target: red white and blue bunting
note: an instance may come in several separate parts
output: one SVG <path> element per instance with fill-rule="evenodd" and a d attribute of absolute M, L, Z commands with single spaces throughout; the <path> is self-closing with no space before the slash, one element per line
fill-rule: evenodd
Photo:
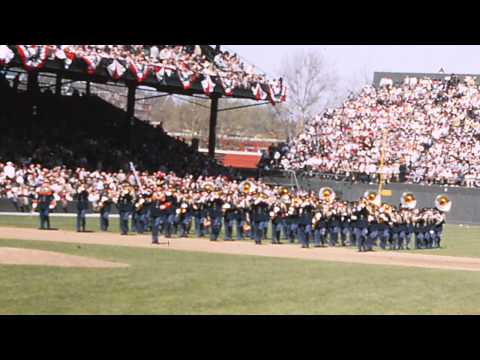
<path fill-rule="evenodd" d="M 0 45 L 0 66 L 8 65 L 10 62 L 14 57 L 14 53 L 8 46 L 4 45 Z"/>
<path fill-rule="evenodd" d="M 64 61 L 64 65 L 65 69 L 68 69 L 72 63 L 76 56 L 74 52 L 70 50 L 68 46 L 63 46 L 57 50 L 55 54 L 55 56 L 59 59 Z"/>
<path fill-rule="evenodd" d="M 269 86 L 269 97 L 272 104 L 278 103 L 287 101 L 286 100 L 286 88 L 281 81 L 278 81 Z"/>
<path fill-rule="evenodd" d="M 267 99 L 268 95 L 262 88 L 258 82 L 255 87 L 254 85 L 252 88 L 252 92 L 255 97 L 257 101 Z"/>
<path fill-rule="evenodd" d="M 226 78 L 220 78 L 220 82 L 223 89 L 225 93 L 225 95 L 230 96 L 232 96 L 233 95 L 233 91 L 236 86 L 236 82 L 233 80 Z"/>
<path fill-rule="evenodd" d="M 209 75 L 205 75 L 205 79 L 201 81 L 201 84 L 205 94 L 208 96 L 213 92 L 216 86 L 216 84 L 214 83 Z"/>
<path fill-rule="evenodd" d="M 180 81 L 181 82 L 184 89 L 184 90 L 188 90 L 191 86 L 193 81 L 193 73 L 189 71 L 180 71 L 180 69 L 177 73 Z"/>
<path fill-rule="evenodd" d="M 43 67 L 48 57 L 48 47 L 45 45 L 17 45 L 17 50 L 20 58 L 22 62 L 24 68 L 28 71 L 37 70 Z"/>
<path fill-rule="evenodd" d="M 130 61 L 128 67 L 131 72 L 136 78 L 138 83 L 143 83 L 148 77 L 150 73 L 151 67 L 147 64 L 139 64 L 132 61 Z"/>
<path fill-rule="evenodd" d="M 85 56 L 85 55 L 80 58 L 86 63 L 87 67 L 87 73 L 90 75 L 94 75 L 96 71 L 96 69 L 101 60 L 100 56 L 96 55 Z"/>
<path fill-rule="evenodd" d="M 107 71 L 113 80 L 118 81 L 122 75 L 123 75 L 126 70 L 126 69 L 118 60 L 114 59 L 112 63 L 107 67 Z"/>

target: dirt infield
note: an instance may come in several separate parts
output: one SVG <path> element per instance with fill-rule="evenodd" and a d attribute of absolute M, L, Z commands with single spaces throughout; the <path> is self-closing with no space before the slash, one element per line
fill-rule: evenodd
<path fill-rule="evenodd" d="M 55 252 L 16 248 L 0 247 L 0 264 L 7 265 L 37 265 L 61 267 L 90 268 L 106 268 L 125 267 L 129 265 L 124 264 L 109 262 L 81 256 L 73 256 Z"/>
<path fill-rule="evenodd" d="M 192 251 L 238 255 L 247 255 L 271 257 L 301 259 L 316 260 L 349 263 L 400 266 L 452 270 L 480 271 L 480 258 L 457 257 L 381 251 L 366 253 L 358 253 L 354 249 L 340 248 L 317 248 L 303 249 L 296 245 L 272 245 L 266 243 L 260 247 L 250 242 L 243 241 L 239 242 L 211 242 L 205 239 L 170 239 L 170 246 L 164 238 L 161 245 L 151 245 L 150 236 L 146 235 L 121 236 L 116 234 L 106 233 L 80 233 L 64 231 L 43 231 L 31 229 L 0 227 L 0 238 L 6 239 L 35 240 L 87 244 L 94 244 L 137 247 L 157 249 L 167 249 L 185 251 Z"/>

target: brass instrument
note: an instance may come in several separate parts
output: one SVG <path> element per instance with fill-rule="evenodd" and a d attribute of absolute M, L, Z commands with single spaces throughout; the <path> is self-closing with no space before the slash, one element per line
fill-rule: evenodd
<path fill-rule="evenodd" d="M 381 205 L 381 201 L 380 197 L 378 193 L 374 191 L 368 191 L 366 192 L 365 192 L 364 196 L 368 202 L 377 206 L 379 206 Z"/>
<path fill-rule="evenodd" d="M 452 206 L 452 202 L 451 201 L 446 195 L 442 194 L 443 195 L 438 195 L 435 200 L 435 205 L 438 210 L 446 213 L 450 211 Z"/>
<path fill-rule="evenodd" d="M 416 206 L 416 200 L 413 194 L 409 192 L 407 192 L 402 194 L 401 203 L 402 207 L 409 209 L 414 209 Z"/>
<path fill-rule="evenodd" d="M 213 182 L 205 182 L 202 187 L 202 190 L 207 192 L 210 193 L 214 191 L 215 190 L 215 186 Z"/>
<path fill-rule="evenodd" d="M 136 210 L 140 210 L 144 204 L 145 203 L 145 199 L 143 198 L 141 198 L 135 205 Z"/>
<path fill-rule="evenodd" d="M 209 217 L 208 217 L 204 219 L 203 224 L 204 228 L 209 228 L 211 225 L 211 221 Z"/>
<path fill-rule="evenodd" d="M 254 193 L 256 191 L 256 187 L 255 186 L 252 182 L 248 181 L 244 181 L 239 184 L 240 191 L 246 194 Z"/>
<path fill-rule="evenodd" d="M 335 199 L 336 195 L 333 189 L 329 187 L 324 187 L 320 189 L 319 193 L 319 197 L 320 199 L 329 203 L 333 203 L 333 202 Z"/>
<path fill-rule="evenodd" d="M 278 192 L 281 198 L 282 197 L 286 195 L 287 197 L 289 194 L 289 189 L 286 187 L 281 187 L 279 191 Z"/>

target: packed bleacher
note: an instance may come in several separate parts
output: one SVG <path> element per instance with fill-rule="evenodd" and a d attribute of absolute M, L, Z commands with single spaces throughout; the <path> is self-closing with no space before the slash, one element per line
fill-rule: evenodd
<path fill-rule="evenodd" d="M 258 73 L 254 66 L 242 62 L 236 54 L 225 51 L 217 52 L 208 46 L 196 45 L 15 45 L 0 45 L 0 66 L 9 64 L 17 51 L 25 68 L 30 69 L 37 69 L 42 67 L 47 60 L 53 60 L 62 61 L 67 70 L 74 61 L 81 61 L 86 64 L 88 73 L 93 74 L 102 61 L 113 80 L 118 80 L 125 72 L 131 71 L 140 83 L 153 74 L 158 81 L 163 81 L 166 77 L 179 76 L 183 86 L 187 88 L 197 79 L 203 79 L 202 85 L 207 92 L 211 92 L 216 85 L 211 78 L 219 79 L 219 84 L 227 95 L 231 95 L 233 90 L 238 88 L 251 90 L 259 100 L 269 98 L 273 101 L 284 101 L 286 94 L 282 79 L 267 79 L 266 75 Z"/>
<path fill-rule="evenodd" d="M 480 176 L 480 90 L 473 77 L 467 77 L 461 81 L 453 75 L 441 80 L 433 80 L 429 78 L 406 78 L 402 84 L 395 84 L 389 79 L 384 79 L 378 88 L 366 85 L 357 96 L 349 97 L 341 106 L 311 118 L 307 123 L 303 132 L 287 144 L 272 146 L 261 162 L 261 167 L 267 170 L 278 169 L 320 174 L 340 179 L 369 182 L 375 180 L 378 175 L 383 142 L 385 165 L 383 169 L 386 180 L 423 184 L 443 184 L 472 187 L 477 186 Z"/>

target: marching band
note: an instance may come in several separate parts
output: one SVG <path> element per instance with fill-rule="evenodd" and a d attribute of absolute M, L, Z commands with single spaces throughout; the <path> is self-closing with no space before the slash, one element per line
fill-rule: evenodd
<path fill-rule="evenodd" d="M 122 235 L 128 234 L 130 217 L 132 221 L 132 230 L 137 233 L 152 232 L 152 243 L 158 244 L 160 233 L 167 238 L 174 236 L 188 237 L 192 229 L 196 237 L 208 237 L 212 241 L 218 241 L 223 227 L 225 241 L 239 240 L 250 238 L 260 245 L 270 234 L 272 244 L 281 244 L 282 238 L 291 243 L 298 242 L 303 248 L 316 247 L 355 246 L 360 252 L 371 251 L 376 245 L 382 249 L 397 250 L 410 249 L 414 240 L 413 248 L 419 249 L 440 247 L 443 227 L 452 204 L 446 195 L 440 195 L 435 199 L 436 208 L 416 209 L 416 199 L 412 193 L 404 193 L 398 208 L 382 202 L 380 196 L 374 192 L 366 192 L 359 201 L 350 202 L 337 199 L 333 189 L 326 187 L 321 189 L 319 193 L 302 191 L 291 192 L 287 187 L 272 186 L 252 181 L 217 183 L 210 181 L 191 181 L 184 183 L 159 182 L 156 187 L 140 193 L 130 185 L 123 186 L 116 198 L 111 192 L 103 192 L 94 204 L 94 210 L 100 213 L 100 226 L 102 231 L 108 231 L 110 209 L 114 204 L 118 209 L 120 217 L 120 231 Z M 41 228 L 49 227 L 48 211 L 54 204 L 52 191 L 46 183 L 38 192 L 34 205 L 40 212 Z M 84 187 L 77 188 L 77 230 L 85 231 L 85 214 L 89 197 Z"/>

